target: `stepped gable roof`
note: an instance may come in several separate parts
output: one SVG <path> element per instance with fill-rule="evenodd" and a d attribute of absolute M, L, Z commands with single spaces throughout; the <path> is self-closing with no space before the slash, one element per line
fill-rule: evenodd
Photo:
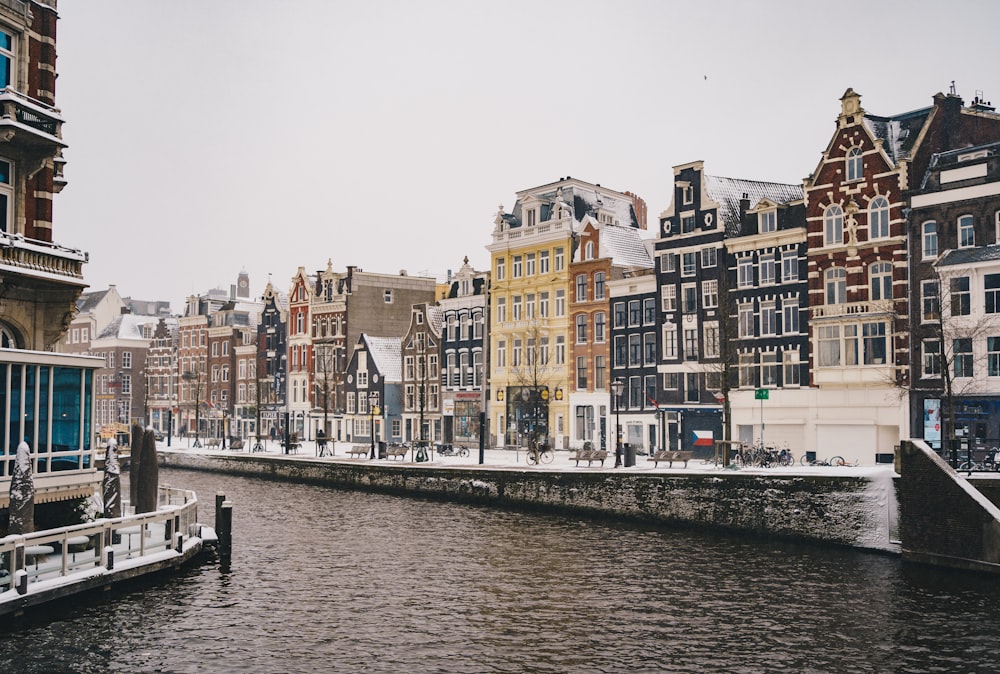
<path fill-rule="evenodd" d="M 739 236 L 741 231 L 741 211 L 740 202 L 745 193 L 749 201 L 749 208 L 753 208 L 763 198 L 778 204 L 784 204 L 803 199 L 803 190 L 801 185 L 777 183 L 704 175 L 705 188 L 710 197 L 720 205 L 719 217 L 727 237 Z"/>
<path fill-rule="evenodd" d="M 894 165 L 909 157 L 919 136 L 920 132 L 933 109 L 932 106 L 888 117 L 865 114 L 863 120 L 865 126 L 874 137 L 883 141 L 883 148 Z"/>
<path fill-rule="evenodd" d="M 991 245 L 949 250 L 937 261 L 935 266 L 954 266 L 993 261 L 1000 261 L 1000 244 L 991 244 Z"/>
<path fill-rule="evenodd" d="M 646 243 L 640 234 L 640 230 L 629 227 L 610 225 L 604 225 L 600 231 L 600 250 L 605 257 L 610 257 L 613 266 L 628 267 L 653 267 L 654 262 Z"/>
<path fill-rule="evenodd" d="M 370 356 L 383 376 L 385 381 L 397 383 L 402 381 L 402 338 L 386 337 L 380 337 L 365 335 L 364 337 L 367 344 Z"/>

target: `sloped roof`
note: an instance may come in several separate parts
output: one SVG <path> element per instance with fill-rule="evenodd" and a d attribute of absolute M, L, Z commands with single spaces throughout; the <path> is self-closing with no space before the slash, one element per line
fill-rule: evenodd
<path fill-rule="evenodd" d="M 432 305 L 428 305 L 426 311 L 428 323 L 439 336 L 441 334 L 443 321 L 443 311 L 440 306 Z"/>
<path fill-rule="evenodd" d="M 981 262 L 1000 261 L 1000 245 L 996 244 L 990 245 L 951 250 L 947 252 L 936 262 L 936 266 L 952 266 L 972 264 Z"/>
<path fill-rule="evenodd" d="M 143 326 L 148 325 L 152 325 L 154 330 L 161 317 L 129 314 L 125 314 L 117 317 L 98 335 L 97 339 L 106 339 L 111 338 L 140 340 L 145 339 L 143 336 Z"/>
<path fill-rule="evenodd" d="M 739 236 L 741 223 L 740 201 L 745 193 L 749 201 L 749 208 L 753 208 L 763 198 L 779 204 L 784 204 L 804 198 L 801 184 L 797 185 L 713 176 L 705 174 L 704 179 L 705 189 L 710 197 L 720 205 L 719 216 L 727 236 Z"/>
<path fill-rule="evenodd" d="M 110 289 L 105 290 L 83 293 L 77 299 L 76 304 L 79 314 L 88 313 L 98 306 L 108 293 Z"/>
<path fill-rule="evenodd" d="M 603 257 L 610 257 L 613 266 L 628 267 L 653 267 L 654 261 L 640 231 L 630 227 L 610 225 L 604 225 L 600 231 L 600 250 Z"/>
<path fill-rule="evenodd" d="M 364 338 L 368 346 L 369 353 L 379 371 L 387 382 L 397 383 L 402 381 L 402 359 L 401 338 L 372 336 L 365 334 Z"/>
<path fill-rule="evenodd" d="M 893 116 L 887 117 L 865 114 L 863 121 L 866 127 L 875 138 L 883 140 L 883 148 L 893 164 L 898 164 L 900 160 L 908 158 L 923 127 L 933 108 L 927 107 Z"/>

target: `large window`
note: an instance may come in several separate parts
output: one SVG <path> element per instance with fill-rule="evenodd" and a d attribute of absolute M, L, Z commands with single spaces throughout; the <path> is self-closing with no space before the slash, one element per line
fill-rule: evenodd
<path fill-rule="evenodd" d="M 849 149 L 845 158 L 845 172 L 847 181 L 857 181 L 863 179 L 863 165 L 862 152 L 861 148 L 856 146 Z"/>
<path fill-rule="evenodd" d="M 780 368 L 777 352 L 765 352 L 760 354 L 761 386 L 768 387 L 774 387 L 779 385 L 779 372 Z"/>
<path fill-rule="evenodd" d="M 889 224 L 889 202 L 883 197 L 879 196 L 872 200 L 869 205 L 869 239 L 888 238 L 890 231 Z"/>
<path fill-rule="evenodd" d="M 624 302 L 616 302 L 613 307 L 614 313 L 614 326 L 618 328 L 624 327 L 626 324 L 626 310 Z"/>
<path fill-rule="evenodd" d="M 12 66 L 14 59 L 14 41 L 13 36 L 5 31 L 0 31 L 0 89 L 13 85 L 12 76 L 14 70 Z"/>
<path fill-rule="evenodd" d="M 839 245 L 843 244 L 843 211 L 839 205 L 834 204 L 826 208 L 824 215 L 824 245 Z"/>
<path fill-rule="evenodd" d="M 739 354 L 738 372 L 739 370 L 739 386 L 742 388 L 752 388 L 756 387 L 758 370 L 754 354 Z"/>
<path fill-rule="evenodd" d="M 531 276 L 535 275 L 536 271 L 536 257 L 535 253 L 528 253 L 526 256 L 526 275 Z"/>
<path fill-rule="evenodd" d="M 695 252 L 686 252 L 682 254 L 682 265 L 681 276 L 691 276 L 695 275 L 697 268 L 697 256 L 699 255 Z"/>
<path fill-rule="evenodd" d="M 987 337 L 987 356 L 988 376 L 992 377 L 996 377 L 1000 376 L 1000 337 Z"/>
<path fill-rule="evenodd" d="M 714 280 L 707 280 L 702 282 L 702 296 L 704 309 L 713 308 L 718 307 L 718 281 Z"/>
<path fill-rule="evenodd" d="M 682 298 L 683 302 L 682 309 L 683 313 L 688 314 L 696 313 L 698 308 L 698 290 L 696 284 L 687 284 L 682 287 Z"/>
<path fill-rule="evenodd" d="M 817 332 L 819 349 L 818 358 L 818 362 L 819 366 L 836 366 L 840 365 L 840 358 L 841 350 L 840 335 L 841 333 L 840 326 L 835 325 L 831 326 L 818 326 Z"/>
<path fill-rule="evenodd" d="M 596 272 L 594 275 L 594 300 L 604 300 L 605 298 L 606 287 L 605 280 L 605 272 Z"/>
<path fill-rule="evenodd" d="M 579 314 L 576 318 L 576 343 L 583 344 L 587 342 L 587 314 Z"/>
<path fill-rule="evenodd" d="M 642 300 L 643 312 L 643 325 L 653 325 L 656 321 L 656 316 L 655 297 L 647 297 Z"/>
<path fill-rule="evenodd" d="M 842 304 L 846 304 L 846 270 L 843 268 L 835 267 L 825 271 L 825 297 L 827 305 Z"/>
<path fill-rule="evenodd" d="M 936 258 L 938 255 L 938 237 L 936 223 L 934 220 L 923 223 L 922 229 L 923 243 L 922 257 L 926 259 L 929 258 Z"/>
<path fill-rule="evenodd" d="M 579 390 L 583 390 L 587 389 L 587 359 L 583 355 L 576 358 L 576 388 Z"/>
<path fill-rule="evenodd" d="M 522 255 L 516 255 L 511 259 L 513 259 L 512 268 L 512 274 L 513 278 L 520 278 L 523 272 L 522 265 Z"/>
<path fill-rule="evenodd" d="M 955 277 L 950 280 L 950 290 L 951 316 L 959 316 L 970 315 L 971 311 L 971 302 L 970 281 L 969 277 Z"/>
<path fill-rule="evenodd" d="M 587 302 L 587 277 L 584 273 L 576 276 L 576 302 Z"/>
<path fill-rule="evenodd" d="M 800 385 L 800 364 L 798 351 L 790 350 L 782 353 L 783 369 L 783 385 L 787 387 Z"/>
<path fill-rule="evenodd" d="M 775 282 L 775 259 L 773 253 L 765 253 L 761 254 L 759 263 L 760 285 L 773 285 Z"/>
<path fill-rule="evenodd" d="M 776 303 L 771 301 L 761 303 L 760 308 L 760 335 L 765 336 L 777 335 L 776 312 Z"/>
<path fill-rule="evenodd" d="M 953 340 L 953 373 L 955 378 L 970 378 L 974 376 L 972 342 L 972 338 L 962 338 Z"/>
<path fill-rule="evenodd" d="M 672 325 L 665 325 L 663 331 L 663 354 L 665 359 L 675 359 L 677 356 L 677 333 L 676 326 Z"/>
<path fill-rule="evenodd" d="M 738 321 L 739 337 L 745 338 L 754 336 L 754 318 L 753 305 L 748 303 L 746 304 L 741 304 L 738 309 Z"/>
<path fill-rule="evenodd" d="M 782 272 L 782 281 L 787 283 L 793 281 L 798 280 L 799 276 L 798 261 L 798 255 L 796 251 L 783 251 L 781 256 Z"/>
<path fill-rule="evenodd" d="M 887 324 L 883 322 L 873 322 L 862 324 L 864 365 L 880 365 L 886 363 L 887 345 Z"/>
<path fill-rule="evenodd" d="M 784 299 L 782 303 L 782 333 L 786 335 L 795 334 L 799 334 L 799 322 L 800 310 L 798 301 L 795 297 Z"/>
<path fill-rule="evenodd" d="M 548 250 L 544 250 L 539 253 L 539 274 L 545 274 L 549 273 L 550 267 L 550 254 Z"/>
<path fill-rule="evenodd" d="M 676 286 L 671 285 L 669 286 L 662 286 L 661 289 L 662 296 L 661 297 L 661 307 L 664 312 L 671 312 L 676 310 Z"/>
<path fill-rule="evenodd" d="M 598 312 L 594 314 L 594 341 L 598 343 L 603 343 L 606 339 L 606 314 L 603 312 Z"/>
<path fill-rule="evenodd" d="M 655 332 L 647 332 L 643 334 L 643 343 L 644 365 L 651 366 L 656 364 L 656 337 Z"/>
<path fill-rule="evenodd" d="M 876 262 L 869 266 L 870 280 L 870 300 L 887 300 L 892 298 L 892 267 L 890 263 L 886 262 Z"/>
<path fill-rule="evenodd" d="M 641 334 L 636 333 L 628 335 L 629 355 L 629 367 L 637 367 L 642 365 L 642 347 Z"/>
<path fill-rule="evenodd" d="M 972 215 L 962 215 L 958 220 L 959 248 L 975 246 L 975 239 L 974 220 Z"/>
<path fill-rule="evenodd" d="M 941 374 L 941 357 L 940 340 L 933 339 L 922 341 L 922 371 L 924 377 L 939 377 Z"/>
<path fill-rule="evenodd" d="M 712 247 L 702 249 L 701 254 L 701 260 L 702 268 L 717 267 L 717 248 Z"/>
<path fill-rule="evenodd" d="M 938 280 L 921 281 L 921 322 L 937 321 L 940 317 L 940 286 Z"/>
<path fill-rule="evenodd" d="M 1000 274 L 986 274 L 984 278 L 985 302 L 985 309 L 986 313 L 1000 313 Z"/>
<path fill-rule="evenodd" d="M 770 211 L 765 211 L 759 214 L 759 232 L 764 233 L 775 232 L 777 228 L 777 215 L 776 210 L 768 210 Z"/>
<path fill-rule="evenodd" d="M 12 186 L 11 163 L 5 160 L 0 160 L 0 231 L 5 232 L 11 232 L 10 225 L 12 221 L 12 215 L 13 195 Z M 0 35 L 4 35 L 1 31 Z"/>
<path fill-rule="evenodd" d="M 753 260 L 748 256 L 739 259 L 737 264 L 738 270 L 738 287 L 743 288 L 747 288 L 752 287 L 754 282 L 753 265 Z"/>

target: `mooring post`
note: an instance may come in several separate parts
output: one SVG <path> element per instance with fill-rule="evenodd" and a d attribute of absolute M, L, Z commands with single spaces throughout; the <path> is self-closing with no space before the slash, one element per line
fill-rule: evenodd
<path fill-rule="evenodd" d="M 226 495 L 222 492 L 217 492 L 215 502 L 215 518 L 216 530 L 220 529 L 221 510 L 223 504 L 226 500 Z"/>
<path fill-rule="evenodd" d="M 220 516 L 217 521 L 217 532 L 219 543 L 220 564 L 223 569 L 228 569 L 231 558 L 232 544 L 232 512 L 233 504 L 229 501 L 224 501 L 221 505 L 220 512 Z"/>

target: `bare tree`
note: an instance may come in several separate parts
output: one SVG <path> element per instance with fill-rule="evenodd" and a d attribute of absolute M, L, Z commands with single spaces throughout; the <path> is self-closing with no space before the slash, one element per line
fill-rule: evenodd
<path fill-rule="evenodd" d="M 193 394 L 193 402 L 195 414 L 195 447 L 200 447 L 200 413 L 206 386 L 206 379 L 204 366 L 195 366 L 194 369 L 188 369 L 181 376 L 184 381 L 188 384 L 188 390 L 189 394 Z"/>
<path fill-rule="evenodd" d="M 521 420 L 526 418 L 529 447 L 537 465 L 540 451 L 541 440 L 547 439 L 549 427 L 548 419 L 550 370 L 549 365 L 552 357 L 547 340 L 549 336 L 535 324 L 520 334 L 511 336 L 513 345 L 511 374 L 518 383 L 520 400 L 509 401 L 517 408 L 521 410 Z M 521 427 L 517 433 L 522 434 Z M 523 342 L 519 347 L 518 340 Z"/>
<path fill-rule="evenodd" d="M 336 362 L 335 348 L 333 344 L 318 344 L 315 349 L 314 366 L 314 380 L 318 396 L 322 402 L 323 422 L 323 434 L 329 434 L 329 416 L 331 396 L 335 397 L 336 393 L 338 370 Z"/>

